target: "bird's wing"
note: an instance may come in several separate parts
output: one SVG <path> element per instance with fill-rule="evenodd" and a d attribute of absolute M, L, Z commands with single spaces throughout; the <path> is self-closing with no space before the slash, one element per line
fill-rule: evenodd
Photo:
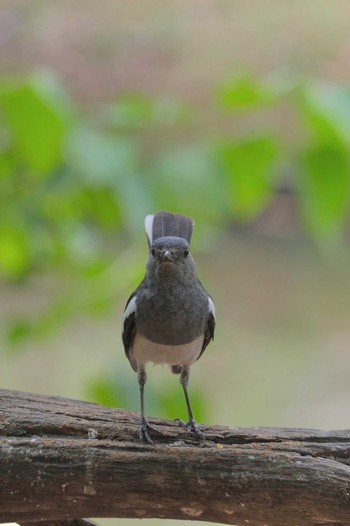
<path fill-rule="evenodd" d="M 216 324 L 215 319 L 215 306 L 213 301 L 211 297 L 209 296 L 208 295 L 209 313 L 208 318 L 206 326 L 204 335 L 204 339 L 201 351 L 197 359 L 198 360 L 204 352 L 210 341 L 214 339 L 215 327 Z"/>
<path fill-rule="evenodd" d="M 135 360 L 131 351 L 136 332 L 136 301 L 138 288 L 131 295 L 128 300 L 124 311 L 123 318 L 122 338 L 126 356 L 127 356 L 134 371 L 137 371 L 137 364 Z"/>

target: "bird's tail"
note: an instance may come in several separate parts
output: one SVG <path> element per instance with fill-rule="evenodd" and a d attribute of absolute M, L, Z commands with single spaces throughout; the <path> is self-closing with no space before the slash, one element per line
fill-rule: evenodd
<path fill-rule="evenodd" d="M 184 238 L 190 245 L 194 223 L 192 219 L 183 215 L 160 211 L 153 215 L 148 215 L 145 219 L 145 227 L 150 247 L 157 238 L 169 236 Z"/>

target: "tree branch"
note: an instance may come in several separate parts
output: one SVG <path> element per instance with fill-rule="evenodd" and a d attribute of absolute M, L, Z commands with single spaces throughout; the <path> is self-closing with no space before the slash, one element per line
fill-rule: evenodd
<path fill-rule="evenodd" d="M 191 519 L 247 526 L 289 526 L 350 525 L 350 431 L 330 431 L 287 429 L 210 427 L 206 431 L 206 441 L 200 441 L 172 422 L 150 419 L 161 433 L 152 435 L 157 443 L 156 447 L 140 444 L 138 436 L 138 415 L 126 411 L 105 408 L 94 404 L 60 398 L 0 390 L 0 522 L 18 522 L 22 525 L 42 521 L 48 524 L 84 526 L 78 519 L 84 517 L 119 517 Z"/>

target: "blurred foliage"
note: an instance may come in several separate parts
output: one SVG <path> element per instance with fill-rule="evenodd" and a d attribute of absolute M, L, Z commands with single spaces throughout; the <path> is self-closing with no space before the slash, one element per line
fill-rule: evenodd
<path fill-rule="evenodd" d="M 0 84 L 0 216 L 0 273 L 5 280 L 20 281 L 32 274 L 67 271 L 83 283 L 56 306 L 52 315 L 46 313 L 47 321 L 77 308 L 81 311 L 85 297 L 87 310 L 93 305 L 108 303 L 99 291 L 103 289 L 112 300 L 107 280 L 116 283 L 120 279 L 128 287 L 133 275 L 128 271 L 120 278 L 120 264 L 115 262 L 115 246 L 119 249 L 127 234 L 129 247 L 137 247 L 144 216 L 152 210 L 162 209 L 179 210 L 196 218 L 198 228 L 197 243 L 205 243 L 205 233 L 214 228 L 224 228 L 233 222 L 246 222 L 255 219 L 275 198 L 282 182 L 295 193 L 305 231 L 320 244 L 341 240 L 349 213 L 350 193 L 349 150 L 350 90 L 343 87 L 276 77 L 263 81 L 247 75 L 232 79 L 219 88 L 213 102 L 212 111 L 224 114 L 238 124 L 250 112 L 269 111 L 282 104 L 290 106 L 298 118 L 300 140 L 285 145 L 280 138 L 280 131 L 268 123 L 267 117 L 242 137 L 223 136 L 219 139 L 180 142 L 166 137 L 169 132 L 191 126 L 199 120 L 193 109 L 178 101 L 150 99 L 140 94 L 129 94 L 105 105 L 93 115 L 82 114 L 56 79 L 46 72 L 18 81 L 3 79 Z M 11 340 L 18 341 L 30 332 L 30 323 L 21 321 L 10 329 Z M 81 301 L 70 301 L 78 295 Z"/>
<path fill-rule="evenodd" d="M 87 387 L 86 393 L 89 400 L 98 402 L 107 407 L 116 407 L 133 408 L 138 410 L 140 398 L 139 389 L 136 376 L 132 379 L 122 371 L 116 370 L 115 372 L 109 373 L 101 378 L 97 378 L 91 381 Z M 180 419 L 187 422 L 188 419 L 185 399 L 182 388 L 179 382 L 179 377 L 171 375 L 166 385 L 154 384 L 154 382 L 147 382 L 145 390 L 145 396 L 148 415 L 155 415 L 159 418 Z M 196 388 L 191 385 L 190 393 L 191 406 L 198 422 L 203 422 L 208 420 L 211 407 L 205 392 Z"/>
<path fill-rule="evenodd" d="M 126 94 L 90 113 L 83 113 L 70 99 L 62 85 L 49 73 L 39 73 L 26 79 L 0 79 L 0 275 L 6 282 L 18 284 L 33 276 L 55 275 L 62 283 L 60 291 L 39 317 L 28 316 L 15 318 L 7 325 L 6 338 L 9 349 L 28 338 L 43 336 L 66 322 L 74 313 L 96 315 L 115 305 L 118 297 L 127 295 L 142 277 L 145 258 L 139 255 L 144 216 L 159 209 L 179 211 L 195 218 L 197 224 L 194 242 L 203 246 L 211 240 L 210 232 L 226 228 L 234 222 L 246 223 L 258 217 L 277 196 L 282 184 L 294 194 L 304 231 L 322 248 L 342 242 L 350 209 L 350 89 L 326 83 L 273 76 L 264 80 L 245 75 L 227 81 L 217 90 L 210 111 L 233 122 L 238 131 L 245 118 L 263 113 L 263 118 L 255 118 L 248 131 L 233 135 L 223 130 L 219 137 L 191 139 L 194 127 L 201 128 L 201 118 L 191 107 L 180 101 L 161 99 L 154 100 L 141 94 Z M 268 115 L 281 107 L 289 110 L 296 122 L 295 139 L 283 141 L 281 131 Z M 111 380 L 109 388 L 97 381 L 91 388 L 100 401 L 122 405 L 127 392 Z M 178 138 L 188 130 L 185 141 Z"/>
<path fill-rule="evenodd" d="M 268 206 L 276 191 L 276 177 L 273 168 L 273 164 L 277 157 L 278 153 L 278 149 L 276 141 L 270 136 L 262 137 L 258 136 L 241 142 L 236 141 L 223 147 L 220 153 L 223 169 L 225 176 L 225 185 L 229 193 L 230 211 L 231 217 L 239 221 L 247 221 L 253 219 Z"/>
<path fill-rule="evenodd" d="M 1 204 L 0 269 L 2 277 L 9 280 L 20 280 L 34 272 L 70 267 L 85 268 L 107 265 L 113 258 L 111 248 L 126 233 L 133 241 L 141 234 L 144 215 L 151 210 L 166 208 L 194 215 L 202 232 L 209 226 L 225 227 L 233 221 L 245 222 L 254 219 L 271 203 L 279 189 L 282 175 L 280 162 L 283 158 L 284 172 L 292 175 L 282 181 L 295 191 L 306 231 L 316 240 L 323 243 L 342 235 L 349 211 L 349 166 L 350 89 L 318 83 L 272 80 L 263 82 L 248 76 L 233 79 L 219 89 L 211 110 L 224 113 L 236 122 L 249 112 L 272 109 L 282 102 L 289 105 L 298 116 L 300 140 L 291 145 L 282 143 L 279 130 L 264 122 L 264 127 L 258 124 L 244 136 L 181 142 L 165 139 L 169 130 L 184 129 L 196 120 L 194 110 L 177 101 L 153 100 L 141 95 L 127 95 L 102 107 L 95 115 L 81 115 L 57 80 L 47 74 L 39 74 L 22 81 L 3 80 L 0 84 L 0 166 Z"/>

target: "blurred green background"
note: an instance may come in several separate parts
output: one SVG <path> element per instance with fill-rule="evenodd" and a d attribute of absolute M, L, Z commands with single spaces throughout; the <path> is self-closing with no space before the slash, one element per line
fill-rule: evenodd
<path fill-rule="evenodd" d="M 212 0 L 123 2 L 109 0 L 68 2 L 11 0 L 0 2 L 0 291 L 1 351 L 0 387 L 80 398 L 139 411 L 137 380 L 125 358 L 120 338 L 120 320 L 127 297 L 143 276 L 147 252 L 143 223 L 145 215 L 164 208 L 193 216 L 196 224 L 192 246 L 201 279 L 216 301 L 218 321 L 216 339 L 193 369 L 190 387 L 197 421 L 235 426 L 270 426 L 342 428 L 349 427 L 350 327 L 350 280 L 349 251 L 350 169 L 349 4 L 345 0 L 275 1 Z M 146 394 L 147 414 L 171 418 L 187 416 L 178 379 L 165 368 L 150 368 Z"/>

